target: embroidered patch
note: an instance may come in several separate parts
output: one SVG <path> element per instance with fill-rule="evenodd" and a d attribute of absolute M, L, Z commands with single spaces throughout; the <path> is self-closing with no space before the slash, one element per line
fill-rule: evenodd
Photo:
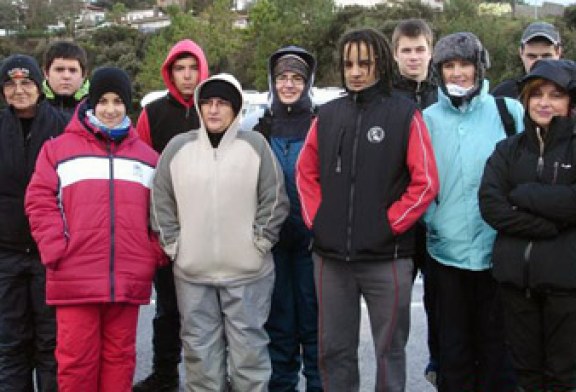
<path fill-rule="evenodd" d="M 383 141 L 385 137 L 385 132 L 381 127 L 377 126 L 370 128 L 367 133 L 367 138 L 370 143 L 379 143 Z"/>
<path fill-rule="evenodd" d="M 24 68 L 13 68 L 7 72 L 8 76 L 12 79 L 17 79 L 28 78 L 30 73 L 28 69 Z"/>

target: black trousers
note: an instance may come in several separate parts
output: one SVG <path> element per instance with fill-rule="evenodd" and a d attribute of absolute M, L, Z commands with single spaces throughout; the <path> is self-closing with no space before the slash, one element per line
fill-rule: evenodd
<path fill-rule="evenodd" d="M 433 276 L 436 281 L 436 311 L 439 342 L 439 360 L 438 391 L 443 392 L 509 392 L 515 390 L 514 375 L 505 344 L 505 339 L 502 309 L 497 292 L 497 284 L 493 279 L 490 271 L 472 271 L 446 266 L 432 260 Z"/>
<path fill-rule="evenodd" d="M 180 337 L 180 320 L 174 283 L 174 277 L 171 265 L 161 268 L 157 270 L 154 280 L 154 285 L 156 293 L 156 313 L 153 322 L 153 367 L 155 372 L 162 373 L 170 373 L 177 371 L 178 365 L 181 359 L 181 351 L 182 345 Z"/>
<path fill-rule="evenodd" d="M 576 294 L 531 291 L 530 296 L 523 290 L 508 286 L 501 286 L 501 295 L 504 309 L 507 337 L 510 347 L 513 366 L 517 376 L 518 384 L 527 392 L 553 391 L 557 392 L 576 391 Z"/>
<path fill-rule="evenodd" d="M 5 392 L 34 392 L 33 375 L 35 370 L 38 392 L 57 392 L 56 369 L 56 361 L 54 355 L 56 340 L 56 326 L 54 309 L 46 305 L 45 296 L 45 270 L 37 254 L 0 249 L 0 391 Z"/>

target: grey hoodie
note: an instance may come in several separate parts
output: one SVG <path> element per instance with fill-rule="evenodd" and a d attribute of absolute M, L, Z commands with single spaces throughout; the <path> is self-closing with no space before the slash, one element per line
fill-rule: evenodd
<path fill-rule="evenodd" d="M 202 120 L 199 106 L 200 128 L 174 137 L 169 143 L 161 156 L 152 185 L 151 220 L 152 228 L 158 232 L 165 251 L 175 262 L 174 271 L 176 276 L 195 283 L 235 285 L 251 282 L 268 273 L 274 268 L 270 249 L 277 240 L 281 226 L 289 211 L 289 203 L 285 192 L 282 172 L 276 159 L 264 137 L 256 132 L 238 132 L 241 119 L 239 113 L 227 130 L 217 148 L 212 147 Z M 241 93 L 240 84 L 232 75 L 220 74 L 207 79 L 196 88 L 195 101 L 206 82 L 218 79 L 229 83 Z"/>

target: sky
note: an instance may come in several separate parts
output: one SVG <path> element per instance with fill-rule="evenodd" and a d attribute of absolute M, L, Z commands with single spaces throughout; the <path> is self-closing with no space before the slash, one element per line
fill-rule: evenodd
<path fill-rule="evenodd" d="M 576 4 L 576 0 L 528 0 L 527 3 L 530 4 L 534 4 L 535 1 L 538 5 L 539 5 L 543 3 L 545 1 L 547 2 L 561 4 L 565 6 L 572 5 Z"/>

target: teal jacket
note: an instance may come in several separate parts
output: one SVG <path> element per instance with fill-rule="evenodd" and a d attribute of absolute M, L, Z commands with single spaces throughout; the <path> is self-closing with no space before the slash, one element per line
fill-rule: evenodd
<path fill-rule="evenodd" d="M 434 202 L 430 205 L 423 218 L 427 227 L 427 249 L 431 256 L 441 264 L 462 269 L 476 271 L 486 270 L 491 267 L 491 254 L 496 232 L 481 218 L 478 200 L 478 191 L 485 164 L 498 142 L 507 137 L 494 98 L 488 92 L 489 84 L 486 79 L 479 94 L 464 108 L 456 108 L 440 88 L 438 92 L 438 102 L 427 108 L 423 113 L 431 138 L 437 164 L 440 186 L 438 195 Z M 515 121 L 517 133 L 523 131 L 523 108 L 518 101 L 506 98 L 507 107 Z"/>

